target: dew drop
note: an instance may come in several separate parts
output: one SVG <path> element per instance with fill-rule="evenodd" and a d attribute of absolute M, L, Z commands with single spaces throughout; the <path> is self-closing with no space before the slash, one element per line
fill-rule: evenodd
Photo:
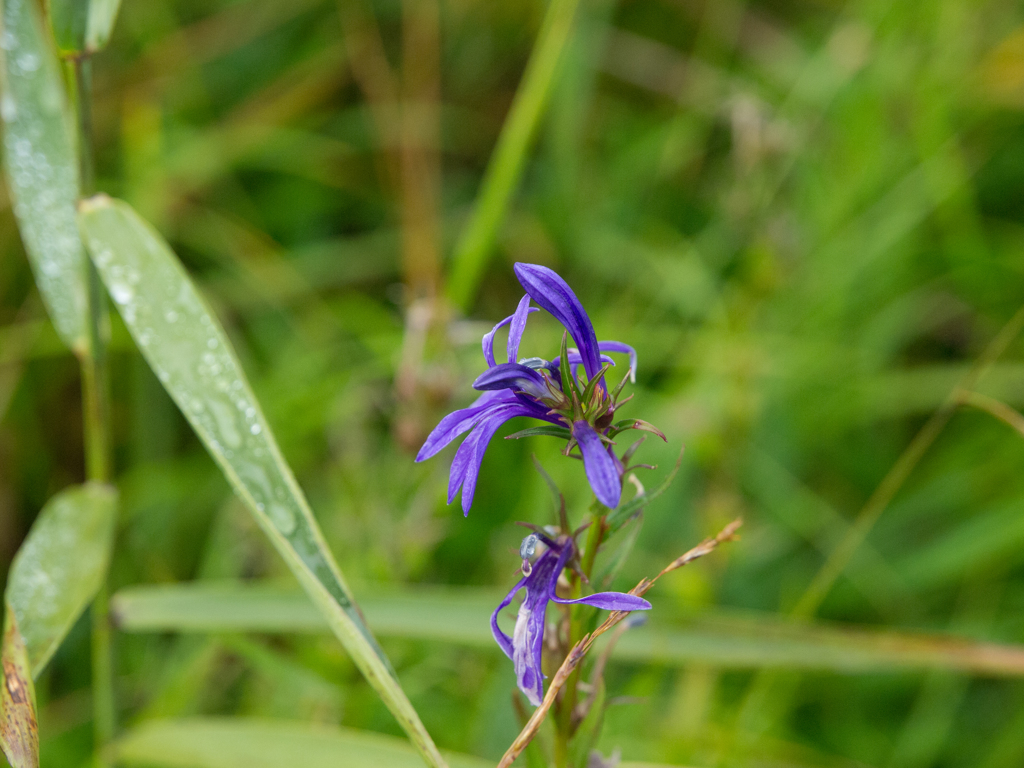
<path fill-rule="evenodd" d="M 260 434 L 262 430 L 260 424 L 253 424 L 250 428 L 251 434 L 256 435 Z"/>
<path fill-rule="evenodd" d="M 40 62 L 39 57 L 32 53 L 26 52 L 17 58 L 17 66 L 21 68 L 24 72 L 32 72 L 39 68 Z"/>
<path fill-rule="evenodd" d="M 130 302 L 134 296 L 134 292 L 131 286 L 118 282 L 114 282 L 109 287 L 112 298 L 119 304 L 124 305 Z"/>
<path fill-rule="evenodd" d="M 287 536 L 295 530 L 296 523 L 294 514 L 286 507 L 280 504 L 275 503 L 271 503 L 268 515 L 273 525 L 283 534 Z"/>

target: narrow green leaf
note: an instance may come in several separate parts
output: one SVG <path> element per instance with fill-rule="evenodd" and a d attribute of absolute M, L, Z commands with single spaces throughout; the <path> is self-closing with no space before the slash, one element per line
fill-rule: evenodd
<path fill-rule="evenodd" d="M 44 32 L 34 0 L 4 0 L 2 14 L 0 85 L 0 115 L 5 125 L 3 141 L 4 163 L 18 226 L 42 296 L 60 337 L 80 354 L 86 346 L 86 277 L 84 252 L 75 218 L 75 205 L 80 192 L 73 126 L 57 57 Z"/>
<path fill-rule="evenodd" d="M 591 750 L 595 747 L 603 725 L 606 702 L 606 688 L 603 675 L 595 681 L 595 688 L 589 701 L 589 708 L 586 715 L 580 723 L 573 737 L 571 745 L 571 752 L 573 756 L 573 765 L 582 766 L 587 765 Z"/>
<path fill-rule="evenodd" d="M 628 530 L 623 539 L 616 549 L 613 555 L 603 567 L 599 574 L 592 580 L 592 584 L 601 584 L 606 587 L 617 577 L 632 551 L 639 536 L 643 522 L 643 512 L 641 508 L 636 515 L 635 522 Z"/>
<path fill-rule="evenodd" d="M 128 732 L 113 744 L 112 753 L 119 765 L 164 766 L 171 768 L 275 768 L 300 765 L 305 768 L 419 768 L 422 764 L 416 753 L 402 740 L 381 734 L 297 722 L 260 719 L 198 717 L 172 720 L 151 720 Z M 465 755 L 449 755 L 451 768 L 486 768 L 491 762 Z"/>
<path fill-rule="evenodd" d="M 120 0 L 47 0 L 50 21 L 56 43 L 61 55 L 77 55 L 83 53 L 93 53 L 105 47 L 109 39 L 120 5 Z"/>
<path fill-rule="evenodd" d="M 119 9 L 121 0 L 90 0 L 88 24 L 86 34 L 86 51 L 95 52 L 106 46 L 112 33 Z"/>
<path fill-rule="evenodd" d="M 576 383 L 571 372 L 571 367 L 568 362 L 568 332 L 563 332 L 560 351 L 559 366 L 562 390 L 563 393 L 566 398 L 572 400 L 572 395 L 576 390 Z"/>
<path fill-rule="evenodd" d="M 651 491 L 638 495 L 625 504 L 620 504 L 606 519 L 608 535 L 615 533 L 624 525 L 638 512 L 666 491 L 674 479 L 681 465 L 683 452 L 681 451 L 676 463 L 672 470 L 658 487 Z"/>
<path fill-rule="evenodd" d="M 552 436 L 567 439 L 571 439 L 571 432 L 566 428 L 553 425 L 542 426 L 525 429 L 514 433 L 507 436 L 506 439 L 519 439 L 532 436 Z"/>
<path fill-rule="evenodd" d="M 581 402 L 585 408 L 590 405 L 596 388 L 599 382 L 603 381 L 612 364 L 607 362 L 595 375 L 594 377 L 589 380 L 580 397 Z"/>
<path fill-rule="evenodd" d="M 522 79 L 485 174 L 473 212 L 455 249 L 449 281 L 449 295 L 456 306 L 466 310 L 475 296 L 498 231 L 513 193 L 518 185 L 534 135 L 546 109 L 560 59 L 570 37 L 578 0 L 551 0 Z"/>
<path fill-rule="evenodd" d="M 328 548 L 306 500 L 279 449 L 226 336 L 165 241 L 125 203 L 99 195 L 81 204 L 80 223 L 92 259 L 128 328 L 147 361 L 258 522 L 359 667 L 431 765 L 444 765 L 437 750 L 400 686 L 388 661 L 363 621 L 352 596 Z"/>
<path fill-rule="evenodd" d="M 535 467 L 547 485 L 551 493 L 558 508 L 557 512 L 559 528 L 564 532 L 568 533 L 571 529 L 568 520 L 565 500 L 563 495 L 555 482 L 546 471 L 538 460 L 535 454 L 531 456 Z"/>
<path fill-rule="evenodd" d="M 796 623 L 769 615 L 726 612 L 703 612 L 700 617 L 670 624 L 663 616 L 656 599 L 649 624 L 631 629 L 618 640 L 613 659 L 678 666 L 696 662 L 734 668 L 762 668 L 820 669 L 847 672 L 870 672 L 933 668 L 996 676 L 1024 677 L 1024 646 L 981 642 L 951 635 L 885 631 L 823 623 Z M 115 618 L 122 630 L 133 632 L 270 632 L 325 631 L 328 627 L 302 594 L 277 587 L 198 583 L 178 586 L 136 587 L 120 591 L 113 600 Z M 489 617 L 503 594 L 468 588 L 441 588 L 402 592 L 388 591 L 365 597 L 361 603 L 368 622 L 381 636 L 455 643 L 498 651 L 490 632 Z"/>
<path fill-rule="evenodd" d="M 90 3 L 86 0 L 47 0 L 47 8 L 51 29 L 60 55 L 76 54 L 85 50 L 85 40 L 88 21 Z"/>
<path fill-rule="evenodd" d="M 39 765 L 38 742 L 38 730 L 35 706 L 35 694 L 24 642 L 18 627 L 17 620 L 9 605 L 5 611 L 3 642 L 0 657 L 3 669 L 3 685 L 0 691 L 0 745 L 12 768 L 35 768 Z"/>
<path fill-rule="evenodd" d="M 642 430 L 656 435 L 661 438 L 664 442 L 668 442 L 666 436 L 659 430 L 650 423 L 640 419 L 625 419 L 613 424 L 610 430 L 610 436 L 613 437 L 621 432 L 628 430 Z"/>
<path fill-rule="evenodd" d="M 37 678 L 75 622 L 95 596 L 105 578 L 111 550 L 117 510 L 117 493 L 111 486 L 91 483 L 64 490 L 53 497 L 42 509 L 12 563 L 6 590 L 6 601 L 16 615 L 32 676 Z"/>

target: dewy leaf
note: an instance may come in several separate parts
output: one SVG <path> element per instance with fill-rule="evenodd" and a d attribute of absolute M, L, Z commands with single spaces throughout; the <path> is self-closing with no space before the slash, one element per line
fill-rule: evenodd
<path fill-rule="evenodd" d="M 81 203 L 80 224 L 90 254 L 127 327 L 147 361 L 246 504 L 358 666 L 431 765 L 445 764 L 397 681 L 393 670 L 364 622 L 319 529 L 306 500 L 279 449 L 226 336 L 165 241 L 125 203 L 98 196 Z"/>
<path fill-rule="evenodd" d="M 417 768 L 422 764 L 405 743 L 392 736 L 340 727 L 333 727 L 293 721 L 221 717 L 192 717 L 177 719 L 157 719 L 145 721 L 125 733 L 112 745 L 111 754 L 119 766 L 166 766 L 174 768 L 276 768 L 299 765 L 303 768 Z M 464 754 L 445 753 L 452 768 L 489 768 L 494 762 Z M 675 768 L 671 766 L 646 762 L 634 763 L 623 761 L 619 768 Z"/>
<path fill-rule="evenodd" d="M 147 721 L 123 735 L 113 746 L 112 752 L 119 766 L 176 766 L 192 768 L 278 768 L 282 766 L 300 766 L 304 768 L 418 768 L 423 764 L 406 742 L 391 736 L 349 729 L 291 721 L 218 717 L 195 717 L 182 719 Z M 452 768 L 486 768 L 494 762 L 464 755 L 449 755 Z"/>
<path fill-rule="evenodd" d="M 60 492 L 44 506 L 12 562 L 6 590 L 6 601 L 15 614 L 25 645 L 29 668 L 36 679 L 75 622 L 99 590 L 106 573 L 112 544 L 117 505 L 116 491 L 108 485 L 90 483 Z"/>
<path fill-rule="evenodd" d="M 943 669 L 984 676 L 1024 677 L 1024 645 L 995 643 L 942 633 L 902 632 L 831 622 L 794 622 L 769 614 L 718 610 L 671 622 L 656 611 L 647 624 L 630 630 L 619 639 L 612 658 L 624 661 L 675 666 L 699 663 L 738 669 L 762 668 L 819 669 L 850 673 L 872 673 L 919 669 Z M 327 631 L 325 622 L 302 593 L 273 585 L 212 582 L 180 585 L 138 586 L 119 591 L 111 600 L 118 628 L 128 632 L 248 632 L 263 633 Z M 449 587 L 369 593 L 361 602 L 368 622 L 380 636 L 463 645 L 499 652 L 487 621 L 502 593 L 464 587 Z"/>
<path fill-rule="evenodd" d="M 37 768 L 39 764 L 38 747 L 38 729 L 35 708 L 35 695 L 24 643 L 14 614 L 8 605 L 5 616 L 2 650 L 0 655 L 3 671 L 3 684 L 0 690 L 0 745 L 12 768 Z"/>
<path fill-rule="evenodd" d="M 100 50 L 106 46 L 112 33 L 119 9 L 121 0 L 90 0 L 88 22 L 86 33 L 86 51 L 93 52 Z"/>
<path fill-rule="evenodd" d="M 609 536 L 616 532 L 636 514 L 668 489 L 680 468 L 683 454 L 682 450 L 674 467 L 661 484 L 652 491 L 640 494 L 626 503 L 621 504 L 618 508 L 608 515 L 605 522 Z"/>
<path fill-rule="evenodd" d="M 67 345 L 82 353 L 86 343 L 86 278 L 84 252 L 75 218 L 75 207 L 79 192 L 78 169 L 70 114 L 56 55 L 44 32 L 34 0 L 4 0 L 2 14 L 0 81 L 0 115 L 5 125 L 3 141 L 4 161 L 15 215 L 40 291 L 57 331 Z"/>
<path fill-rule="evenodd" d="M 103 48 L 108 41 L 120 6 L 120 0 L 48 0 L 49 17 L 57 45 L 62 55 L 76 55 L 84 52 L 93 53 Z"/>

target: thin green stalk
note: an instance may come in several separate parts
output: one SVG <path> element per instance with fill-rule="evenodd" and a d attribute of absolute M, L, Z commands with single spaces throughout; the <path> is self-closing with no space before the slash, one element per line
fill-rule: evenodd
<path fill-rule="evenodd" d="M 567 768 L 569 759 L 569 746 L 572 736 L 572 718 L 577 702 L 577 687 L 580 671 L 578 666 L 567 679 L 559 706 L 556 724 L 555 763 L 558 768 Z M 581 561 L 581 571 L 589 581 L 597 553 L 607 529 L 604 514 L 607 510 L 595 503 L 593 521 L 588 530 L 587 538 Z M 587 632 L 583 618 L 584 612 L 593 611 L 587 605 L 574 606 L 571 614 L 569 648 L 574 647 Z M 576 578 L 573 582 L 573 599 L 582 596 L 582 579 Z"/>
<path fill-rule="evenodd" d="M 79 357 L 82 377 L 86 472 L 89 480 L 108 484 L 112 478 L 112 448 L 110 422 L 110 398 L 107 344 L 109 325 L 105 296 L 99 276 L 92 262 L 86 261 L 88 295 L 88 349 Z M 116 716 L 113 676 L 112 641 L 109 612 L 109 590 L 105 581 L 94 600 L 92 612 L 92 682 L 94 741 L 97 765 L 106 766 L 102 751 L 114 736 Z M 91 62 L 87 55 L 80 55 L 68 61 L 77 121 L 80 195 L 85 198 L 94 192 L 95 180 L 92 149 Z"/>
<path fill-rule="evenodd" d="M 820 569 L 790 614 L 796 620 L 806 620 L 812 617 L 880 517 L 959 407 L 965 403 L 965 394 L 971 392 L 1009 345 L 1024 330 L 1024 307 L 1021 307 L 989 343 L 981 355 L 910 442 L 860 511 L 854 523 Z M 726 758 L 744 731 L 755 731 L 754 718 L 769 702 L 770 695 L 774 692 L 776 708 L 789 697 L 778 690 L 779 682 L 787 676 L 777 671 L 762 670 L 754 678 L 747 690 L 734 722 L 733 738 L 726 749 Z M 791 675 L 789 679 L 791 692 L 797 678 Z"/>
<path fill-rule="evenodd" d="M 454 305 L 466 311 L 474 298 L 510 198 L 520 179 L 526 157 L 551 94 L 557 67 L 570 35 L 578 0 L 550 0 L 543 23 L 509 113 L 488 166 L 472 216 L 455 249 L 448 287 L 449 298 Z"/>
<path fill-rule="evenodd" d="M 921 459 L 942 431 L 955 411 L 963 404 L 963 392 L 973 390 L 979 381 L 1024 327 L 1024 306 L 1013 316 L 987 346 L 982 355 L 915 436 L 857 515 L 855 522 L 821 568 L 792 611 L 792 617 L 800 619 L 810 618 L 816 611 L 863 541 Z"/>

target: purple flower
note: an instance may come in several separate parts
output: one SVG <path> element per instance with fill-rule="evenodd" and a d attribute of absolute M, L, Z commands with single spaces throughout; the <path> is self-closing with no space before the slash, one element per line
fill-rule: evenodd
<path fill-rule="evenodd" d="M 525 415 L 562 428 L 568 441 L 567 451 L 578 445 L 589 482 L 600 502 L 611 509 L 620 503 L 622 466 L 613 451 L 608 433 L 617 403 L 604 384 L 602 364 L 615 365 L 606 352 L 629 354 L 629 378 L 635 380 L 636 354 L 632 347 L 616 341 L 598 341 L 590 319 L 572 290 L 560 276 L 544 266 L 516 263 L 513 269 L 526 292 L 514 313 L 497 324 L 482 339 L 483 354 L 488 367 L 472 385 L 484 394 L 468 407 L 447 415 L 430 434 L 415 459 L 419 461 L 427 460 L 465 432 L 471 432 L 459 448 L 451 466 L 448 499 L 450 504 L 461 489 L 463 512 L 468 515 L 486 446 L 499 428 L 510 419 Z M 532 299 L 562 324 L 577 346 L 566 350 L 569 375 L 563 378 L 561 355 L 549 361 L 538 357 L 519 359 L 519 346 L 529 313 L 539 311 L 530 306 Z M 507 362 L 496 362 L 493 340 L 498 330 L 508 325 Z M 584 384 L 577 373 L 581 365 L 587 378 Z M 564 391 L 564 380 L 569 382 L 569 391 Z"/>
<path fill-rule="evenodd" d="M 548 549 L 531 565 L 524 559 L 524 576 L 502 601 L 491 616 L 492 635 L 506 655 L 513 660 L 518 686 L 533 706 L 539 706 L 543 698 L 542 654 L 546 607 L 550 600 L 564 604 L 582 603 L 607 610 L 624 611 L 647 610 L 652 607 L 646 599 L 625 593 L 603 592 L 575 599 L 564 599 L 557 596 L 556 587 L 560 574 L 574 551 L 572 538 L 563 537 L 555 541 L 541 534 L 531 534 L 524 542 L 521 551 L 525 557 L 532 552 L 538 538 Z M 512 637 L 507 636 L 499 627 L 497 619 L 500 612 L 507 607 L 521 589 L 526 591 L 519 609 Z"/>

